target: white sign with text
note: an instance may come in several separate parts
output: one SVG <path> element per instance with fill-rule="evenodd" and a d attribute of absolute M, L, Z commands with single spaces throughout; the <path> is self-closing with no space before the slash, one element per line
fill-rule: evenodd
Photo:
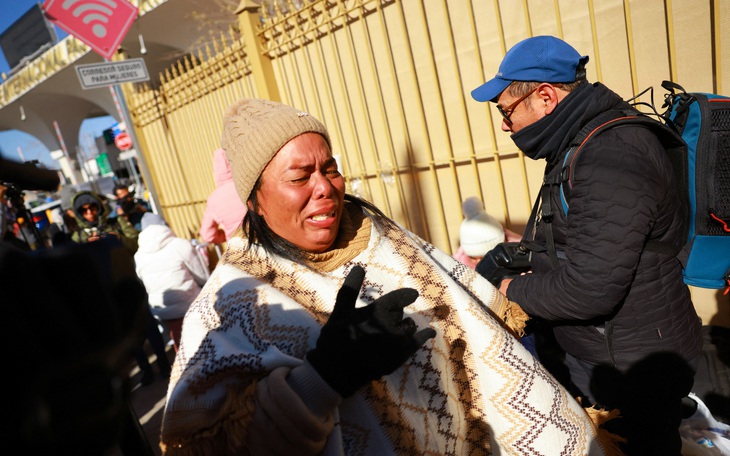
<path fill-rule="evenodd" d="M 75 68 L 80 82 L 83 89 L 89 89 L 123 83 L 148 81 L 150 78 L 143 58 L 137 58 L 120 61 L 94 64 L 76 65 Z"/>

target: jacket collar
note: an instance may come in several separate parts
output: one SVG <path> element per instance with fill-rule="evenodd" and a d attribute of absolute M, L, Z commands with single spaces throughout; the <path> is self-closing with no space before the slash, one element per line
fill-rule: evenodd
<path fill-rule="evenodd" d="M 548 115 L 519 131 L 511 136 L 517 147 L 528 157 L 535 160 L 546 159 L 549 164 L 554 164 L 581 128 L 600 113 L 626 103 L 616 94 L 601 83 L 581 85 L 566 96 L 558 105 L 552 114 Z"/>

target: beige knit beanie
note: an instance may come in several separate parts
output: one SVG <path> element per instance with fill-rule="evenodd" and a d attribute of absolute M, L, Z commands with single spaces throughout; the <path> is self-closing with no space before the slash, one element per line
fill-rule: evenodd
<path fill-rule="evenodd" d="M 248 200 L 254 185 L 266 166 L 280 149 L 288 142 L 295 137 L 308 132 L 320 133 L 330 145 L 327 129 L 320 121 L 307 113 L 275 101 L 248 98 L 237 101 L 227 109 L 223 119 L 223 131 L 221 144 L 230 163 L 236 190 L 244 204 Z"/>

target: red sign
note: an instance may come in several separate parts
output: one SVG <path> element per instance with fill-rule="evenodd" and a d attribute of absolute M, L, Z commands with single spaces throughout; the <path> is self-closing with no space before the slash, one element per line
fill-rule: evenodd
<path fill-rule="evenodd" d="M 88 45 L 99 54 L 108 59 L 117 51 L 119 45 L 134 21 L 138 13 L 137 7 L 125 0 L 46 0 L 42 7 L 48 19 L 58 26 Z"/>
<path fill-rule="evenodd" d="M 120 132 L 114 139 L 115 144 L 118 149 L 125 151 L 131 149 L 133 144 L 131 138 L 129 134 L 125 132 Z"/>

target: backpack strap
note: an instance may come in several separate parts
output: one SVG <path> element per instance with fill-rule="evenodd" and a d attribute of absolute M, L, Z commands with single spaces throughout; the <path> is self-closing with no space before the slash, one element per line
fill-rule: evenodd
<path fill-rule="evenodd" d="M 563 212 L 567 215 L 569 206 L 566 182 L 570 185 L 572 165 L 583 146 L 588 139 L 609 126 L 615 121 L 626 117 L 626 113 L 620 110 L 609 110 L 599 115 L 584 126 L 571 141 L 565 154 L 560 172 L 549 178 L 545 177 L 537 200 L 541 202 L 539 221 L 545 223 L 545 233 L 547 249 L 553 269 L 558 267 L 558 258 L 564 258 L 563 252 L 558 252 L 555 246 L 552 224 L 554 216 L 550 195 L 554 186 L 559 188 Z M 530 223 L 535 221 L 529 220 L 527 227 L 531 226 Z"/>
<path fill-rule="evenodd" d="M 578 158 L 578 154 L 589 139 L 599 134 L 606 129 L 617 126 L 627 124 L 642 124 L 657 123 L 656 121 L 645 116 L 638 115 L 633 111 L 610 110 L 603 113 L 595 118 L 583 127 L 571 142 L 564 158 L 563 163 L 563 167 L 559 177 L 561 181 L 560 193 L 562 206 L 565 214 L 567 215 L 569 207 L 568 198 L 573 185 L 574 164 Z"/>
<path fill-rule="evenodd" d="M 538 204 L 540 208 L 540 221 L 545 223 L 545 235 L 547 247 L 553 269 L 557 268 L 559 258 L 564 258 L 564 254 L 559 253 L 555 246 L 552 224 L 554 215 L 550 197 L 552 187 L 558 186 L 563 212 L 567 217 L 569 209 L 568 200 L 573 183 L 574 165 L 582 148 L 589 139 L 612 127 L 629 124 L 646 126 L 656 134 L 665 146 L 676 140 L 676 132 L 672 131 L 675 136 L 669 139 L 662 138 L 662 134 L 667 131 L 661 122 L 631 110 L 609 110 L 599 115 L 584 126 L 573 139 L 570 143 L 563 159 L 561 171 L 550 178 L 545 178 L 526 229 L 523 239 L 527 239 L 527 230 L 534 225 Z M 677 255 L 681 249 L 669 243 L 652 240 L 648 240 L 645 245 L 646 250 L 673 256 Z M 526 247 L 534 251 L 546 250 L 538 247 L 533 243 L 525 243 Z"/>

